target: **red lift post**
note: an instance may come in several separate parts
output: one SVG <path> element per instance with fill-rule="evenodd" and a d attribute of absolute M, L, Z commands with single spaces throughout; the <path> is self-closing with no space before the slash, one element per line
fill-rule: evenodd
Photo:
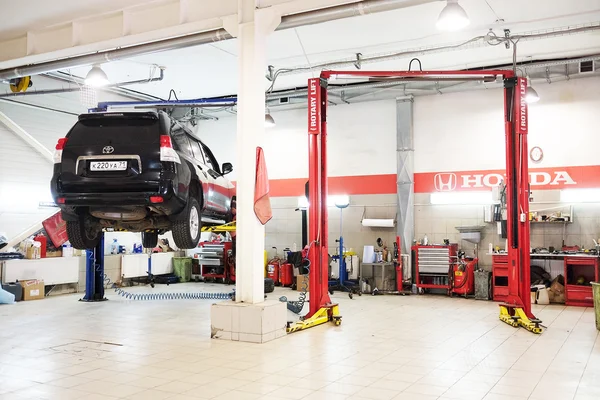
<path fill-rule="evenodd" d="M 311 263 L 309 280 L 310 310 L 305 319 L 287 330 L 291 332 L 317 325 L 333 320 L 338 326 L 341 322 L 338 306 L 331 303 L 328 292 L 328 234 L 327 189 L 327 86 L 329 78 L 348 76 L 404 81 L 477 81 L 492 82 L 499 78 L 503 79 L 505 118 L 507 209 L 508 230 L 509 292 L 505 303 L 500 304 L 500 319 L 515 327 L 522 326 L 535 333 L 541 333 L 540 322 L 531 314 L 530 291 L 530 264 L 528 155 L 527 143 L 528 121 L 526 97 L 527 80 L 516 76 L 513 70 L 486 70 L 460 71 L 323 71 L 319 78 L 308 79 L 309 186 L 309 258 Z"/>

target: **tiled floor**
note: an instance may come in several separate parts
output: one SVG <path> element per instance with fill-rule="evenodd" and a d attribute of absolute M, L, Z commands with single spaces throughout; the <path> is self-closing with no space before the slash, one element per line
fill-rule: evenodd
<path fill-rule="evenodd" d="M 435 296 L 361 296 L 351 300 L 341 293 L 334 296 L 341 306 L 344 321 L 339 328 L 330 324 L 294 334 L 263 345 L 210 340 L 209 300 L 153 301 L 137 302 L 127 301 L 109 292 L 109 302 L 91 304 L 79 303 L 76 294 L 0 307 L 0 399 L 110 399 L 121 398 L 147 400 L 162 399 L 232 399 L 239 400 L 270 399 L 374 399 L 549 400 L 596 400 L 600 398 L 600 339 L 595 329 L 593 309 L 555 306 L 537 307 L 533 310 L 549 328 L 538 337 L 521 329 L 514 329 L 498 321 L 496 303 Z M 135 289 L 141 291 L 205 290 L 203 283 Z M 284 294 L 292 299 L 298 293 L 278 288 L 272 298 Z"/>

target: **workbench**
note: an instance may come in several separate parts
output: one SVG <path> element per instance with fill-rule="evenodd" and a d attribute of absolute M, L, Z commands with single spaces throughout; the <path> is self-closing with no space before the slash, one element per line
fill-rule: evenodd
<path fill-rule="evenodd" d="M 566 305 L 592 307 L 593 305 L 592 290 L 590 285 L 579 285 L 575 283 L 579 276 L 585 277 L 586 281 L 600 281 L 600 259 L 597 255 L 581 253 L 569 254 L 535 253 L 530 253 L 531 265 L 537 265 L 542 267 L 550 273 L 552 280 L 561 274 L 565 279 L 565 297 Z M 492 253 L 492 272 L 493 300 L 503 302 L 508 294 L 508 258 L 506 253 Z"/>

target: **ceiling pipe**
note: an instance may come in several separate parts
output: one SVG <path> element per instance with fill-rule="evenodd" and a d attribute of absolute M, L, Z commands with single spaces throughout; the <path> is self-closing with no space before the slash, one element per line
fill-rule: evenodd
<path fill-rule="evenodd" d="M 51 112 L 55 112 L 73 116 L 77 116 L 80 114 L 74 112 L 38 105 L 27 103 L 25 103 L 13 100 L 2 98 L 0 98 L 0 102 L 2 102 L 13 105 L 37 110 L 41 110 Z"/>
<path fill-rule="evenodd" d="M 577 58 L 569 59 L 551 60 L 539 62 L 525 62 L 516 64 L 518 69 L 526 68 L 529 70 L 539 68 L 546 68 L 579 63 L 587 61 L 596 61 L 600 60 L 600 54 L 596 54 Z M 348 91 L 362 89 L 377 88 L 396 85 L 409 82 L 405 80 L 390 79 L 385 81 L 360 83 L 345 85 L 340 85 L 330 84 L 328 87 L 328 92 L 333 92 Z M 282 91 L 267 94 L 267 100 L 275 100 L 288 97 L 298 97 L 307 96 L 307 88 L 300 88 Z M 502 65 L 500 66 L 489 66 L 484 69 L 495 69 L 499 70 L 508 69 L 512 69 L 513 65 Z M 473 71 L 475 71 L 483 68 L 474 68 Z"/>
<path fill-rule="evenodd" d="M 109 92 L 125 97 L 135 100 L 147 101 L 164 100 L 161 98 L 153 95 L 147 94 L 133 89 L 127 88 L 115 87 L 107 89 Z M 72 84 L 83 85 L 86 83 L 84 78 L 60 71 L 56 71 L 43 74 L 42 75 L 47 78 Z"/>
<path fill-rule="evenodd" d="M 59 89 L 39 90 L 33 90 L 25 92 L 9 93 L 0 94 L 0 98 L 7 98 L 29 96 L 40 95 L 44 95 L 64 93 L 80 91 L 82 89 L 78 86 L 79 87 L 63 88 Z M 164 69 L 160 67 L 160 75 L 157 77 L 123 82 L 107 85 L 99 88 L 95 88 L 95 90 L 100 90 L 104 91 L 113 88 L 135 84 L 143 84 L 153 82 L 162 81 L 164 77 Z M 73 81 L 69 81 L 71 82 L 79 85 L 79 83 Z"/>
<path fill-rule="evenodd" d="M 36 75 L 61 69 L 74 68 L 120 60 L 156 52 L 179 49 L 227 40 L 234 38 L 224 29 L 215 30 L 198 33 L 106 51 L 51 61 L 0 70 L 0 80 L 9 80 L 25 76 Z M 404 8 L 433 2 L 438 0 L 365 0 L 355 3 L 345 4 L 301 13 L 283 16 L 280 25 L 275 30 L 282 30 L 352 17 Z"/>

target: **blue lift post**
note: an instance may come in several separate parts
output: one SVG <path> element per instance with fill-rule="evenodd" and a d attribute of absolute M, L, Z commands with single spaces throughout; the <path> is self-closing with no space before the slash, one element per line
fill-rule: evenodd
<path fill-rule="evenodd" d="M 84 297 L 79 301 L 90 302 L 96 302 L 109 300 L 103 295 L 105 294 L 104 283 L 104 235 L 102 232 L 100 240 L 94 249 L 86 249 L 86 289 Z"/>

